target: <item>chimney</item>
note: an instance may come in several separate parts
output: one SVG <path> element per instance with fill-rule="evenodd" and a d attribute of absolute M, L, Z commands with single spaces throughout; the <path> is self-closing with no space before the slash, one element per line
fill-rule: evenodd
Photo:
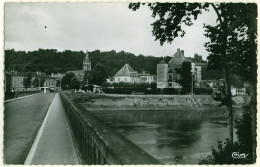
<path fill-rule="evenodd" d="M 181 50 L 181 53 L 183 57 L 184 55 L 184 50 Z"/>
<path fill-rule="evenodd" d="M 177 48 L 177 54 L 181 53 L 180 52 L 180 48 Z"/>

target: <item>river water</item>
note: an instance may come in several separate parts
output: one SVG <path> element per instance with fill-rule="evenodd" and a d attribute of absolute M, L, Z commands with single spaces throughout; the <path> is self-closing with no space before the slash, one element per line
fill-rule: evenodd
<path fill-rule="evenodd" d="M 181 111 L 97 111 L 93 112 L 95 115 L 121 134 L 141 148 L 164 164 L 197 164 L 199 159 L 211 154 L 211 147 L 217 148 L 217 139 L 224 140 L 229 136 L 228 126 L 226 123 L 226 117 L 227 113 L 226 109 L 204 109 L 206 110 L 194 111 L 189 111 L 185 110 Z M 242 109 L 236 107 L 234 114 L 234 118 L 239 118 L 242 114 Z"/>

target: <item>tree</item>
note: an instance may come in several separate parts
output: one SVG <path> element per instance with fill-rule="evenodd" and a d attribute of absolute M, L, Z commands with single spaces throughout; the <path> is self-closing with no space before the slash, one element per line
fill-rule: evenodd
<path fill-rule="evenodd" d="M 256 132 L 255 134 L 256 124 L 256 75 L 256 41 L 255 43 L 256 35 L 256 26 L 257 8 L 256 4 L 248 4 L 240 3 L 234 4 L 228 3 L 224 4 L 212 5 L 218 16 L 219 24 L 213 27 L 209 25 L 205 26 L 206 30 L 206 36 L 210 38 L 210 42 L 206 43 L 205 45 L 210 53 L 210 56 L 208 57 L 209 65 L 223 70 L 225 82 L 226 105 L 229 111 L 231 144 L 233 141 L 233 124 L 231 90 L 232 75 L 236 74 L 240 76 L 245 79 L 249 79 L 251 84 L 251 89 L 250 93 L 251 98 L 251 102 L 252 127 L 252 131 L 254 131 L 252 134 L 251 142 L 256 144 Z M 252 154 L 255 154 L 255 150 L 253 150 Z M 256 149 L 256 145 L 252 146 Z M 252 78 L 246 77 L 248 76 Z"/>
<path fill-rule="evenodd" d="M 93 83 L 93 77 L 94 79 L 93 72 L 91 71 L 85 71 L 83 81 L 82 85 L 83 83 L 83 86 L 88 85 Z"/>
<path fill-rule="evenodd" d="M 79 89 L 80 87 L 80 83 L 77 79 L 76 77 L 72 77 L 69 84 L 69 88 L 75 89 Z"/>
<path fill-rule="evenodd" d="M 34 78 L 32 82 L 32 85 L 35 87 L 39 87 L 40 85 L 40 80 L 38 76 Z"/>
<path fill-rule="evenodd" d="M 30 73 L 28 73 L 24 79 L 23 82 L 23 84 L 26 89 L 30 87 L 31 87 L 32 81 L 32 74 Z"/>
<path fill-rule="evenodd" d="M 39 79 L 40 81 L 40 86 L 43 87 L 46 80 L 46 76 L 42 75 L 41 75 Z"/>
<path fill-rule="evenodd" d="M 256 41 L 256 28 L 257 8 L 256 4 L 234 3 L 222 3 L 218 4 L 210 3 L 205 3 L 201 4 L 197 3 L 149 3 L 147 4 L 152 13 L 152 17 L 157 20 L 152 24 L 153 28 L 152 32 L 155 37 L 155 40 L 159 40 L 162 46 L 166 42 L 170 43 L 178 36 L 184 36 L 185 32 L 182 28 L 183 25 L 191 26 L 193 21 L 197 19 L 198 15 L 204 11 L 208 11 L 211 6 L 217 15 L 216 26 L 205 25 L 206 31 L 205 36 L 209 38 L 210 42 L 206 43 L 205 45 L 210 54 L 208 58 L 209 62 L 209 66 L 214 66 L 222 69 L 225 82 L 226 106 L 229 111 L 230 133 L 230 139 L 233 144 L 233 112 L 231 94 L 230 73 L 234 71 L 234 67 L 243 71 L 243 69 L 251 69 L 248 71 L 252 71 L 253 77 L 251 78 L 252 84 L 251 88 L 254 93 L 256 90 Z M 252 117 L 256 117 L 256 93 L 251 94 L 251 105 Z M 140 8 L 141 3 L 130 3 L 129 8 L 135 11 Z M 240 41 L 238 37 L 242 35 L 248 36 L 248 40 Z M 234 53 L 238 53 L 239 59 L 232 58 Z M 245 50 L 241 50 L 241 48 L 245 48 L 249 45 L 249 51 Z M 253 132 L 252 140 L 255 144 L 255 135 Z M 252 124 L 256 124 L 255 119 L 252 119 Z M 245 33 L 245 27 L 249 29 Z M 246 63 L 246 59 L 248 59 L 250 63 Z M 244 52 L 250 53 L 251 54 L 242 53 Z M 243 66 L 244 63 L 247 66 Z M 244 61 L 237 61 L 242 60 Z"/>
<path fill-rule="evenodd" d="M 251 154 L 253 151 L 253 143 L 251 142 L 247 142 L 251 140 L 252 133 L 251 128 L 252 130 L 252 125 L 251 123 L 252 119 L 249 106 L 245 106 L 244 108 L 243 106 L 243 111 L 242 118 L 239 119 L 235 121 L 235 129 L 237 129 L 236 133 L 238 137 L 238 142 L 237 140 L 234 144 L 234 146 L 228 138 L 224 143 L 222 141 L 218 140 L 218 145 L 217 149 L 213 148 L 212 149 L 212 155 L 208 155 L 206 159 L 201 159 L 198 164 L 250 164 L 254 163 L 253 154 Z M 231 155 L 237 156 L 233 153 L 235 149 L 235 153 L 244 153 L 248 155 L 244 158 L 233 158 Z"/>
<path fill-rule="evenodd" d="M 66 73 L 64 77 L 62 78 L 61 85 L 63 89 L 78 89 L 80 88 L 80 84 L 75 75 L 73 74 L 75 73 L 70 72 L 72 73 Z"/>
<path fill-rule="evenodd" d="M 182 67 L 182 80 L 181 78 L 182 92 L 183 94 L 187 94 L 191 92 L 192 77 L 191 70 L 191 63 L 189 62 L 183 62 Z"/>
<path fill-rule="evenodd" d="M 108 76 L 107 77 L 106 71 L 103 65 L 104 64 L 99 63 L 95 65 L 93 69 L 93 84 L 100 85 L 105 82 Z"/>

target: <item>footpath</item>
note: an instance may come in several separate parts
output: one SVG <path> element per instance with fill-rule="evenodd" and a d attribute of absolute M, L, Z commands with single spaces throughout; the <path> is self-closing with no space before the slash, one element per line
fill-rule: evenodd
<path fill-rule="evenodd" d="M 24 165 L 74 165 L 79 163 L 71 134 L 68 123 L 65 117 L 64 109 L 59 95 L 57 92 L 53 100 L 44 120 L 35 140 L 29 153 L 25 161 Z"/>
<path fill-rule="evenodd" d="M 18 100 L 26 98 L 37 95 L 41 94 L 42 93 L 38 93 L 30 95 L 20 97 L 18 98 L 14 98 L 7 100 L 4 101 L 4 103 L 6 103 Z"/>

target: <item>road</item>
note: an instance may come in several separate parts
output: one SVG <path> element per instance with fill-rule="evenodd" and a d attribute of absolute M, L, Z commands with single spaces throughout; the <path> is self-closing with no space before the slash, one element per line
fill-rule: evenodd
<path fill-rule="evenodd" d="M 75 165 L 79 164 L 78 158 L 76 152 L 71 134 L 68 123 L 65 116 L 64 108 L 61 102 L 60 95 L 56 94 L 48 112 L 41 129 L 37 136 L 37 137 L 30 152 L 28 157 L 25 162 L 26 165 Z"/>
<path fill-rule="evenodd" d="M 50 105 L 54 97 L 55 93 L 47 93 L 45 94 L 41 94 L 22 99 L 4 104 L 4 164 L 23 164 L 28 154 L 38 132 L 44 119 Z"/>

